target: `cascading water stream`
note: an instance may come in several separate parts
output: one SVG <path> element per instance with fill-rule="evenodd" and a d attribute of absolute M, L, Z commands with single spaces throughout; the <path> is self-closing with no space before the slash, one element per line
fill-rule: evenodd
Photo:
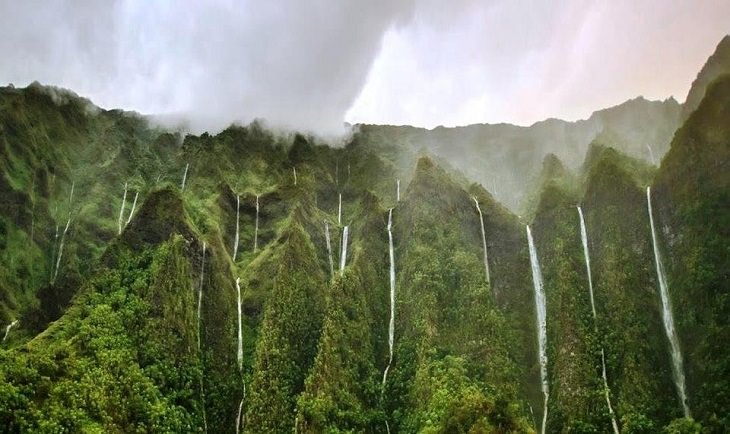
<path fill-rule="evenodd" d="M 577 206 L 580 219 L 580 229 L 585 261 L 589 287 L 589 291 L 593 320 L 594 330 L 598 335 L 598 327 L 593 288 L 592 277 L 588 244 L 588 239 L 584 216 L 581 207 Z M 611 419 L 613 429 L 615 434 L 619 434 L 619 430 L 616 418 L 610 398 L 610 389 L 608 383 L 605 359 L 605 352 L 603 347 L 601 347 L 602 378 L 604 385 L 604 394 Z"/>
<path fill-rule="evenodd" d="M 118 222 L 118 234 L 121 235 L 123 227 L 122 225 L 123 221 L 123 217 L 126 204 L 127 189 L 128 185 L 125 181 L 123 199 L 119 215 Z"/>
<path fill-rule="evenodd" d="M 397 179 L 396 182 L 396 201 L 399 202 L 400 202 L 400 179 Z"/>
<path fill-rule="evenodd" d="M 181 185 L 181 191 L 184 191 L 185 188 L 187 175 L 189 167 L 189 163 L 187 163 L 185 168 Z"/>
<path fill-rule="evenodd" d="M 57 277 L 60 266 L 60 264 L 62 257 L 65 240 L 65 237 L 70 226 L 71 221 L 71 217 L 70 212 L 68 218 L 67 223 L 62 234 L 58 252 L 55 270 L 52 281 L 53 284 Z"/>
<path fill-rule="evenodd" d="M 3 344 L 6 340 L 12 328 L 18 324 L 18 319 L 14 320 L 7 326 L 6 326 L 4 335 L 2 340 Z"/>
<path fill-rule="evenodd" d="M 328 255 L 330 270 L 330 276 L 333 277 L 334 275 L 334 268 L 332 252 L 330 234 L 328 222 L 325 220 L 324 225 L 325 223 L 325 238 Z"/>
<path fill-rule="evenodd" d="M 58 244 L 59 234 L 59 226 L 57 223 L 56 227 L 54 241 L 51 254 L 50 273 L 49 283 L 53 284 L 53 271 L 55 267 L 56 257 L 56 248 Z"/>
<path fill-rule="evenodd" d="M 134 198 L 132 207 L 129 214 L 127 221 L 126 219 L 125 227 L 130 223 L 133 216 L 134 212 L 136 208 L 136 204 L 138 199 L 139 193 L 139 191 L 137 191 Z"/>
<path fill-rule="evenodd" d="M 491 284 L 489 268 L 487 246 L 486 241 L 485 228 L 482 211 L 481 212 L 480 206 L 476 197 L 473 198 L 479 215 L 480 221 L 481 230 L 483 246 L 483 259 L 485 270 L 486 279 L 491 289 Z"/>
<path fill-rule="evenodd" d="M 343 229 L 342 242 L 342 247 L 340 261 L 340 272 L 342 273 L 345 267 L 347 255 L 347 249 L 348 239 L 349 227 L 345 226 Z"/>
<path fill-rule="evenodd" d="M 392 230 L 392 213 L 393 209 L 391 208 L 388 215 L 388 222 L 387 229 L 389 240 L 389 251 L 390 267 L 389 271 L 390 293 L 390 315 L 388 335 L 389 353 L 388 363 L 383 373 L 382 386 L 384 388 L 393 357 L 394 335 L 394 324 L 395 302 L 395 265 L 393 241 Z"/>
<path fill-rule="evenodd" d="M 234 433 L 239 434 L 241 429 L 241 424 L 242 416 L 243 404 L 245 397 L 245 391 L 244 393 L 244 398 L 242 398 L 239 404 L 238 413 L 236 420 L 236 429 Z M 244 389 L 245 390 L 245 386 Z"/>
<path fill-rule="evenodd" d="M 652 149 L 650 145 L 647 144 L 647 146 L 649 153 L 651 163 L 656 166 L 656 160 Z"/>
<path fill-rule="evenodd" d="M 256 198 L 256 213 L 255 224 L 254 245 L 254 254 L 257 250 L 258 246 L 258 239 L 259 217 L 259 208 L 260 210 L 259 201 L 259 196 L 257 193 Z"/>
<path fill-rule="evenodd" d="M 653 217 L 650 187 L 647 187 L 646 193 L 647 197 L 647 204 L 651 230 L 655 263 L 662 305 L 662 314 L 665 331 L 670 344 L 672 356 L 672 364 L 674 380 L 683 409 L 685 417 L 690 417 L 690 410 L 687 401 L 685 378 L 683 366 L 683 359 L 680 348 L 679 339 L 675 328 L 672 310 L 668 292 L 668 285 L 666 275 L 660 253 L 658 243 Z"/>
<path fill-rule="evenodd" d="M 293 176 L 294 184 L 296 187 L 297 183 L 297 174 L 296 167 L 293 167 Z"/>
<path fill-rule="evenodd" d="M 234 241 L 233 250 L 233 254 L 232 256 L 234 263 L 236 259 L 239 243 L 239 237 L 240 215 L 240 195 L 237 195 L 236 221 L 236 227 Z"/>
<path fill-rule="evenodd" d="M 529 225 L 526 227 L 534 289 L 536 311 L 538 331 L 538 341 L 539 357 L 541 380 L 541 386 L 544 397 L 543 419 L 540 433 L 544 434 L 546 429 L 549 390 L 547 370 L 547 364 L 546 345 L 547 341 L 546 324 L 546 303 L 542 278 L 541 271 L 534 242 Z"/>
<path fill-rule="evenodd" d="M 237 310 L 238 322 L 237 359 L 239 371 L 242 371 L 243 356 L 242 335 L 242 312 L 241 297 L 240 278 L 236 278 L 237 300 Z"/>
<path fill-rule="evenodd" d="M 197 327 L 198 331 L 197 335 L 197 339 L 198 351 L 201 347 L 201 320 L 202 298 L 203 293 L 202 293 L 204 281 L 205 258 L 206 252 L 206 243 L 204 240 L 203 245 L 200 276 L 199 288 L 198 292 L 197 315 Z"/>
<path fill-rule="evenodd" d="M 205 264 L 206 246 L 205 240 L 203 243 L 201 263 L 200 278 L 198 292 L 197 315 L 197 346 L 199 355 L 201 359 L 201 364 L 202 364 L 201 341 L 201 318 L 204 277 Z M 199 389 L 202 406 L 202 413 L 204 425 L 204 432 L 207 432 L 207 419 L 205 405 L 205 398 L 202 375 L 199 379 Z"/>
<path fill-rule="evenodd" d="M 342 195 L 340 192 L 338 195 L 338 225 L 341 225 L 342 207 Z"/>

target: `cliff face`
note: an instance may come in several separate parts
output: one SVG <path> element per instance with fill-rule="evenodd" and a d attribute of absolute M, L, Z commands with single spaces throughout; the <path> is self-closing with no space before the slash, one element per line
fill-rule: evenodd
<path fill-rule="evenodd" d="M 704 99 L 677 132 L 659 169 L 616 148 L 612 133 L 593 137 L 569 160 L 516 146 L 512 150 L 527 167 L 537 160 L 529 217 L 519 217 L 506 208 L 491 183 L 476 184 L 469 171 L 414 139 L 424 133 L 412 128 L 365 127 L 343 148 L 332 148 L 306 136 L 279 137 L 255 124 L 208 135 L 183 137 L 153 128 L 135 114 L 96 110 L 77 96 L 55 101 L 42 86 L 0 90 L 0 321 L 4 327 L 17 320 L 0 347 L 0 424 L 8 431 L 190 431 L 299 432 L 530 432 L 541 430 L 543 399 L 540 385 L 535 304 L 525 226 L 530 223 L 542 269 L 547 310 L 548 432 L 612 432 L 602 375 L 602 348 L 610 397 L 621 432 L 647 432 L 700 424 L 713 433 L 730 429 L 726 413 L 730 373 L 728 243 L 730 239 L 730 77 L 722 76 L 709 86 Z M 664 329 L 645 196 L 646 185 L 652 186 L 658 237 L 669 278 L 669 292 L 685 362 L 689 405 L 697 422 L 684 421 L 672 376 L 670 348 Z M 391 207 L 396 280 L 394 300 L 394 354 L 385 383 L 382 376 L 390 358 L 388 338 L 391 309 L 387 221 Z M 585 215 L 596 311 L 592 313 L 577 204 Z M 506 164 L 479 169 L 488 178 L 510 169 L 528 185 L 530 170 Z M 460 132 L 489 129 L 518 138 L 525 131 L 512 126 L 474 126 Z M 481 227 L 475 199 L 482 211 L 490 277 L 486 279 Z M 561 121 L 550 121 L 530 129 L 559 133 Z M 444 148 L 454 131 L 435 129 Z M 629 122 L 622 116 L 601 114 L 604 123 Z M 489 158 L 490 144 L 469 164 Z M 401 201 L 396 201 L 396 180 L 401 179 Z"/>
<path fill-rule="evenodd" d="M 693 82 L 684 104 L 682 105 L 681 122 L 686 121 L 690 114 L 697 109 L 705 95 L 708 87 L 715 79 L 724 74 L 730 73 L 730 35 L 726 35 L 720 42 L 713 53 L 708 59 Z"/>

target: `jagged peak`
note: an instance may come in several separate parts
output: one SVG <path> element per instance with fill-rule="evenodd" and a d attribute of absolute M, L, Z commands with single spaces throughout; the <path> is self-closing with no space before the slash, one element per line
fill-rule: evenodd
<path fill-rule="evenodd" d="M 730 72 L 730 35 L 725 35 L 708 58 L 698 73 L 691 86 L 682 108 L 681 120 L 686 120 L 693 111 L 698 108 L 705 94 L 710 83 L 723 74 Z"/>

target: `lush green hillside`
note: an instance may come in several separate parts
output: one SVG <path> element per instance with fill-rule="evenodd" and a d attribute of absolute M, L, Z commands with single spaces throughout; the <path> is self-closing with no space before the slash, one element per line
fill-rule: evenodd
<path fill-rule="evenodd" d="M 677 133 L 659 169 L 622 152 L 649 136 L 668 138 L 676 108 L 670 102 L 647 110 L 663 119 L 641 133 L 618 108 L 596 115 L 619 131 L 591 126 L 565 143 L 573 152 L 565 165 L 563 156 L 516 148 L 525 165 L 497 159 L 484 177 L 419 138 L 417 128 L 364 126 L 339 148 L 312 137 L 270 131 L 261 123 L 231 127 L 215 135 L 186 135 L 154 127 L 137 114 L 102 110 L 67 91 L 34 84 L 24 89 L 0 88 L 0 324 L 9 330 L 0 347 L 0 432 L 229 432 L 506 433 L 541 432 L 543 412 L 534 292 L 525 226 L 531 224 L 546 294 L 549 399 L 546 432 L 613 433 L 608 395 L 621 433 L 727 432 L 730 379 L 728 283 L 730 226 L 730 77 L 724 76 L 709 87 L 705 98 Z M 653 185 L 655 214 L 685 366 L 692 420 L 684 418 L 673 380 L 669 341 L 665 334 L 645 193 L 647 185 Z M 511 213 L 491 182 L 473 183 L 514 168 L 527 198 L 524 218 Z M 389 369 L 390 271 L 388 216 L 391 208 L 395 267 L 394 352 Z M 577 205 L 585 215 L 596 313 L 593 317 Z M 529 130 L 536 144 L 545 127 L 552 144 L 558 127 L 549 122 Z M 454 138 L 438 130 L 440 150 Z M 654 103 L 635 101 L 628 112 Z"/>

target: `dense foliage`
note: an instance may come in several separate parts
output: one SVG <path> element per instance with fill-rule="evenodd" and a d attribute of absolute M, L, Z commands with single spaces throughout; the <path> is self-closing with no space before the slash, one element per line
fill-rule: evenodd
<path fill-rule="evenodd" d="M 445 150 L 454 131 L 436 128 L 422 149 L 423 131 L 408 128 L 365 126 L 337 148 L 305 135 L 270 132 L 261 122 L 229 128 L 217 134 L 184 135 L 155 128 L 139 115 L 100 109 L 69 92 L 34 84 L 24 89 L 0 88 L 0 323 L 7 331 L 0 346 L 0 432 L 292 432 L 516 433 L 541 431 L 543 400 L 537 351 L 534 293 L 524 225 L 531 224 L 544 281 L 547 311 L 548 401 L 547 432 L 613 433 L 606 392 L 622 433 L 718 433 L 730 431 L 730 274 L 730 75 L 709 85 L 705 98 L 678 131 L 659 169 L 635 156 L 640 140 L 667 136 L 679 110 L 674 101 L 650 109 L 648 119 L 660 119 L 651 131 L 630 135 L 635 121 L 613 110 L 596 115 L 607 128 L 596 132 L 597 120 L 571 126 L 569 149 L 580 150 L 564 164 L 557 155 L 533 155 L 537 134 L 558 127 L 550 121 L 525 131 L 504 125 L 473 129 L 469 147 L 493 130 L 509 144 L 529 136 L 528 145 L 512 147 L 507 168 L 518 167 L 524 217 L 502 206 L 494 185 L 472 183 L 474 168 Z M 659 242 L 669 276 L 670 296 L 684 356 L 692 418 L 684 418 L 673 380 L 669 344 L 664 329 L 644 191 L 651 184 Z M 391 313 L 387 221 L 392 207 L 395 266 L 394 355 L 386 380 L 383 374 L 389 361 L 388 328 Z M 593 316 L 577 206 L 585 213 L 596 312 Z M 483 220 L 489 278 L 485 269 L 479 204 Z M 396 180 L 401 179 L 400 202 L 396 197 Z M 478 176 L 487 180 L 504 168 Z M 607 389 L 601 378 L 605 358 Z"/>

